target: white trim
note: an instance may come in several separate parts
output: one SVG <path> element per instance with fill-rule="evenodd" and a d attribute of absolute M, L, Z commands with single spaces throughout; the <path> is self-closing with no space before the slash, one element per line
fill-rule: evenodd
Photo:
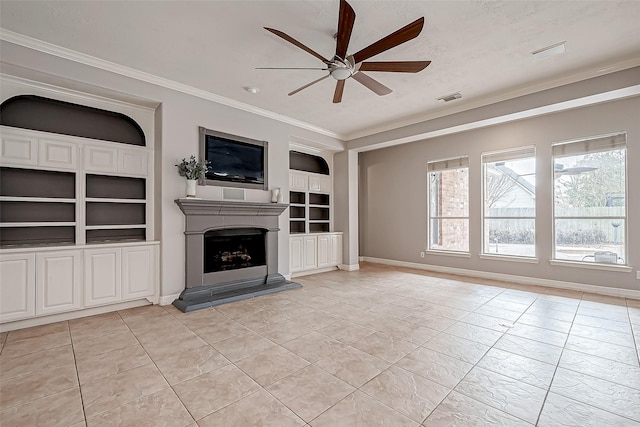
<path fill-rule="evenodd" d="M 360 269 L 360 268 L 359 264 L 341 264 L 337 267 L 341 270 L 348 271 L 356 271 Z M 365 259 L 365 257 L 359 257 L 359 261 L 364 261 Z"/>
<path fill-rule="evenodd" d="M 159 297 L 158 302 L 161 306 L 171 305 L 175 299 L 179 298 L 180 294 L 181 293 L 176 293 L 178 294 L 173 294 Z"/>
<path fill-rule="evenodd" d="M 550 265 L 558 266 L 580 268 L 602 270 L 620 272 L 630 272 L 634 270 L 631 266 L 611 264 L 581 262 L 565 260 L 549 260 Z"/>
<path fill-rule="evenodd" d="M 471 254 L 468 252 L 451 251 L 439 250 L 438 250 L 429 249 L 425 250 L 426 254 L 431 255 L 440 255 L 457 257 L 466 258 L 470 258 Z M 468 217 L 465 218 L 468 219 Z"/>
<path fill-rule="evenodd" d="M 485 279 L 504 281 L 521 284 L 571 290 L 640 300 L 640 291 L 627 289 L 613 288 L 570 282 L 558 281 L 554 280 L 506 274 L 440 266 L 393 260 L 368 257 L 364 257 L 366 262 L 431 271 Z"/>
<path fill-rule="evenodd" d="M 97 101 L 112 106 L 117 107 L 119 112 L 122 108 L 129 109 L 136 109 L 146 113 L 153 113 L 160 103 L 158 102 L 148 102 L 149 105 L 138 104 L 133 102 L 129 102 L 118 99 L 110 98 L 101 95 L 93 94 L 89 94 L 75 90 L 33 80 L 8 74 L 2 74 L 0 78 L 10 83 L 14 83 L 38 89 L 67 97 L 71 97 L 92 104 Z M 2 33 L 0 30 L 0 39 L 2 39 Z"/>
<path fill-rule="evenodd" d="M 45 316 L 41 316 L 17 321 L 0 324 L 0 332 L 4 332 L 52 323 L 61 321 L 65 321 L 95 315 L 142 306 L 151 305 L 147 299 L 141 299 L 139 300 L 131 301 L 91 308 L 64 313 Z"/>
<path fill-rule="evenodd" d="M 291 274 L 291 278 L 293 278 L 310 275 L 315 274 L 328 272 L 335 271 L 339 268 L 335 266 L 332 267 L 329 267 L 317 269 L 309 270 L 294 272 Z"/>
<path fill-rule="evenodd" d="M 539 263 L 539 259 L 534 257 L 527 257 L 503 255 L 495 254 L 497 255 L 489 254 L 478 254 L 478 258 L 482 259 L 498 261 L 509 261 L 527 263 L 532 263 L 536 264 Z"/>
<path fill-rule="evenodd" d="M 359 262 L 363 262 L 364 260 L 364 256 L 359 256 L 358 259 Z"/>
<path fill-rule="evenodd" d="M 65 59 L 141 81 L 187 94 L 251 113 L 337 139 L 344 140 L 344 136 L 323 128 L 273 112 L 221 96 L 213 93 L 144 72 L 72 50 L 7 30 L 0 27 L 0 39 L 21 46 Z"/>

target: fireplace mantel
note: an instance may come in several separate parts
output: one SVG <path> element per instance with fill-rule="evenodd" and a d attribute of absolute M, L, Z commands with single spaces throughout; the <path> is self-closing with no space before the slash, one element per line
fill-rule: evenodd
<path fill-rule="evenodd" d="M 279 216 L 289 206 L 288 204 L 274 203 L 246 202 L 239 202 L 199 199 L 194 198 L 185 198 L 175 200 L 175 202 L 186 216 L 195 215 L 240 215 L 263 216 Z"/>
<path fill-rule="evenodd" d="M 176 199 L 175 202 L 185 216 L 185 289 L 173 304 L 182 311 L 190 311 L 257 296 L 302 287 L 298 283 L 287 281 L 278 271 L 278 245 L 279 217 L 289 204 L 210 200 L 194 198 Z M 266 266 L 209 273 L 205 273 L 204 250 L 204 236 L 208 231 L 217 230 L 247 228 L 259 228 L 265 231 Z"/>

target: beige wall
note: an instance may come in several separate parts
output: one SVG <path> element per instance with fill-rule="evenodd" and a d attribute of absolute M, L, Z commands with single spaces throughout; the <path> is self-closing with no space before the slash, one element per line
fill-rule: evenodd
<path fill-rule="evenodd" d="M 640 183 L 640 97 L 626 99 L 455 134 L 368 152 L 360 153 L 360 191 L 359 195 L 360 249 L 361 256 L 537 278 L 635 290 L 640 289 L 640 280 L 636 280 L 636 269 L 640 268 L 640 194 L 635 187 Z M 628 149 L 628 264 L 635 268 L 633 272 L 616 272 L 550 265 L 552 253 L 552 171 L 551 146 L 553 142 L 595 135 L 611 133 L 626 130 Z M 529 145 L 535 146 L 537 159 L 536 236 L 538 264 L 531 264 L 510 261 L 481 259 L 477 256 L 481 251 L 481 153 Z M 427 235 L 426 163 L 431 160 L 467 155 L 470 159 L 470 258 L 430 254 L 420 258 L 420 252 L 425 250 Z"/>

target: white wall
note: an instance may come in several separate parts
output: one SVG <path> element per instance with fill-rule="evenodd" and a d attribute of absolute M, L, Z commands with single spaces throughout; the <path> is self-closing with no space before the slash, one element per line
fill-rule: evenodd
<path fill-rule="evenodd" d="M 288 153 L 290 140 L 306 141 L 335 149 L 342 146 L 341 141 L 259 115 L 233 108 L 194 96 L 29 49 L 2 41 L 2 62 L 0 70 L 4 75 L 17 76 L 42 84 L 51 84 L 57 87 L 76 90 L 80 94 L 104 96 L 104 106 L 98 100 L 94 106 L 105 109 L 109 99 L 119 99 L 146 106 L 155 106 L 154 109 L 143 109 L 146 115 L 140 124 L 155 148 L 155 218 L 157 222 L 155 239 L 161 241 L 161 294 L 166 300 L 184 290 L 184 217 L 173 200 L 185 196 L 185 180 L 177 174 L 175 163 L 180 159 L 199 152 L 198 141 L 198 127 L 203 126 L 207 128 L 269 142 L 269 155 L 268 182 L 269 188 L 279 187 L 288 192 Z M 279 248 L 279 273 L 289 275 L 288 210 L 280 217 Z M 214 199 L 221 199 L 221 187 L 198 187 L 198 197 Z M 247 190 L 247 200 L 265 202 L 269 201 L 268 192 L 259 190 Z M 115 108 L 106 108 L 128 114 L 138 122 L 140 114 L 123 111 L 115 104 Z M 3 100 L 10 95 L 8 90 L 2 85 Z M 26 93 L 34 93 L 25 86 Z M 62 95 L 50 97 L 62 99 Z"/>
<path fill-rule="evenodd" d="M 636 279 L 636 269 L 640 268 L 640 194 L 633 186 L 640 182 L 640 127 L 640 96 L 626 99 L 455 134 L 368 152 L 360 153 L 360 255 L 370 257 L 521 276 L 635 290 L 640 289 L 640 280 Z M 628 197 L 628 264 L 634 267 L 634 272 L 616 272 L 550 265 L 552 254 L 552 174 L 551 145 L 554 142 L 610 133 L 626 130 L 628 148 L 627 152 L 629 192 Z M 535 146 L 537 159 L 536 170 L 537 191 L 536 198 L 536 238 L 539 263 L 531 264 L 510 261 L 481 259 L 477 256 L 481 251 L 481 153 L 531 145 Z M 419 252 L 425 250 L 427 236 L 426 163 L 431 160 L 466 155 L 470 157 L 470 258 L 430 254 L 421 259 Z"/>

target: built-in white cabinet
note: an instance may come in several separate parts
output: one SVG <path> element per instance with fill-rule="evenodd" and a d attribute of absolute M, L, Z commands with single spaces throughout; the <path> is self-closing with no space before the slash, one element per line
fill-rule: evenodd
<path fill-rule="evenodd" d="M 324 268 L 339 265 L 342 261 L 342 235 L 334 233 L 327 233 L 317 235 L 318 268 Z"/>
<path fill-rule="evenodd" d="M 303 244 L 303 240 L 301 236 L 291 236 L 290 239 L 290 269 L 292 272 L 301 271 L 304 269 L 304 261 L 303 259 L 304 255 Z"/>
<path fill-rule="evenodd" d="M 335 267 L 339 266 L 342 262 L 342 233 L 315 233 L 317 234 L 294 235 L 290 236 L 290 268 L 292 273 L 308 272 Z"/>
<path fill-rule="evenodd" d="M 302 237 L 303 241 L 303 269 L 306 270 L 317 268 L 318 263 L 317 256 L 318 258 L 317 245 L 317 236 L 313 235 L 306 235 Z"/>
<path fill-rule="evenodd" d="M 154 294 L 155 288 L 155 248 L 152 246 L 134 246 L 132 247 L 123 247 L 121 251 L 122 257 L 122 298 L 125 300 L 146 297 Z"/>
<path fill-rule="evenodd" d="M 82 309 L 82 268 L 83 264 L 82 251 L 77 250 L 63 251 L 49 252 L 36 254 L 36 315 L 44 315 Z"/>
<path fill-rule="evenodd" d="M 11 322 L 146 298 L 156 300 L 158 291 L 158 242 L 153 242 L 153 190 L 152 148 L 5 126 L 0 126 L 0 199 L 3 214 L 0 223 L 0 322 Z"/>
<path fill-rule="evenodd" d="M 85 267 L 84 290 L 85 288 L 84 302 L 85 306 L 92 306 L 101 305 L 118 302 L 122 299 L 121 272 L 121 248 L 106 248 L 104 249 L 98 249 L 86 250 L 84 255 L 85 263 Z"/>
<path fill-rule="evenodd" d="M 34 316 L 35 314 L 35 296 L 36 280 L 35 255 L 31 253 L 23 254 L 4 254 L 0 255 L 0 321 L 2 322 L 18 320 Z"/>
<path fill-rule="evenodd" d="M 156 268 L 155 256 L 156 246 L 148 245 L 144 246 L 131 246 L 85 250 L 85 306 L 95 306 L 152 296 L 155 292 L 156 276 L 155 272 Z"/>

